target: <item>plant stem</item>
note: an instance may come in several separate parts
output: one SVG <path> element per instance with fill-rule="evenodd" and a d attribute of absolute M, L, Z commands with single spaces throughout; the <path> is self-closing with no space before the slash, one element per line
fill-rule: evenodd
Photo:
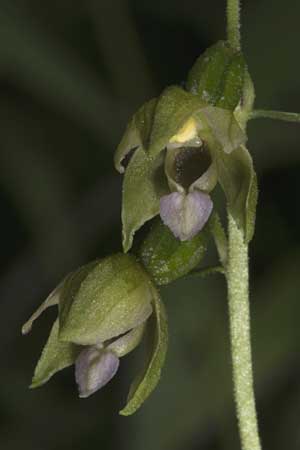
<path fill-rule="evenodd" d="M 204 278 L 205 277 L 208 275 L 218 274 L 219 273 L 225 275 L 225 270 L 223 266 L 208 266 L 210 267 L 205 267 L 200 269 L 196 269 L 192 271 L 187 275 L 192 276 L 199 276 Z"/>
<path fill-rule="evenodd" d="M 291 122 L 300 122 L 300 115 L 299 113 L 287 112 L 280 111 L 264 110 L 253 110 L 249 118 L 250 119 L 265 118 L 284 121 Z"/>
<path fill-rule="evenodd" d="M 248 269 L 248 246 L 244 241 L 243 231 L 237 227 L 236 223 L 229 212 L 229 250 L 227 270 L 228 297 L 229 305 L 230 330 L 233 372 L 233 378 L 235 398 L 242 450 L 261 450 L 259 438 L 253 386 L 252 361 L 251 351 L 250 328 Z"/>
<path fill-rule="evenodd" d="M 241 45 L 240 43 L 241 39 L 240 32 L 240 0 L 227 0 L 227 38 L 231 45 L 233 47 L 239 50 Z"/>

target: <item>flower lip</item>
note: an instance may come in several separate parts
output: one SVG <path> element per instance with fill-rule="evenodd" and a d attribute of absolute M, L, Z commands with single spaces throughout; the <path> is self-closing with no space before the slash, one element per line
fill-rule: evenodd
<path fill-rule="evenodd" d="M 208 194 L 196 190 L 187 194 L 180 192 L 174 192 L 161 198 L 160 205 L 160 215 L 165 225 L 169 227 L 173 234 L 182 241 L 186 241 L 192 239 L 204 226 L 209 218 L 213 208 L 213 202 Z"/>
<path fill-rule="evenodd" d="M 119 359 L 113 352 L 100 349 L 95 346 L 91 346 L 83 350 L 78 357 L 75 364 L 75 376 L 79 391 L 79 396 L 82 398 L 86 398 L 101 388 L 109 382 L 117 372 L 119 365 Z"/>
<path fill-rule="evenodd" d="M 172 150 L 177 152 L 174 161 L 173 174 L 174 180 L 186 190 L 198 179 L 207 171 L 212 163 L 212 159 L 210 153 L 206 144 L 203 144 L 201 148 L 195 147 L 183 147 L 177 150 Z"/>

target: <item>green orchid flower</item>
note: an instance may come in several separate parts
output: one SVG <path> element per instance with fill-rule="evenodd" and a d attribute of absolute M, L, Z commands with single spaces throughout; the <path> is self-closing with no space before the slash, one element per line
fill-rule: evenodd
<path fill-rule="evenodd" d="M 58 304 L 58 314 L 35 370 L 31 386 L 33 388 L 43 385 L 57 372 L 71 365 L 75 365 L 75 377 L 81 398 L 86 398 L 107 384 L 118 370 L 120 359 L 136 348 L 140 343 L 144 335 L 148 335 L 151 339 L 152 344 L 145 369 L 137 378 L 130 390 L 127 406 L 120 413 L 124 415 L 129 415 L 136 411 L 153 390 L 158 382 L 165 357 L 167 345 L 167 324 L 165 311 L 157 290 L 145 271 L 132 255 L 117 254 L 98 261 L 92 262 L 67 276 L 46 300 L 23 327 L 22 331 L 24 335 L 30 331 L 33 323 L 46 308 Z"/>

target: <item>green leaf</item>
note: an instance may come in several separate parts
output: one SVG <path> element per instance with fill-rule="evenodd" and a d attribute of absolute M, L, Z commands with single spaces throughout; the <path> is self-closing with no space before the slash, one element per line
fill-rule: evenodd
<path fill-rule="evenodd" d="M 148 325 L 148 330 L 153 340 L 153 345 L 149 360 L 144 371 L 133 383 L 130 389 L 127 406 L 119 412 L 121 415 L 128 416 L 137 411 L 154 389 L 159 381 L 166 354 L 168 342 L 168 330 L 166 313 L 164 306 L 156 289 L 153 287 L 154 292 L 153 299 L 155 318 L 156 323 Z"/>
<path fill-rule="evenodd" d="M 220 41 L 207 49 L 197 60 L 188 74 L 187 85 L 187 89 L 194 94 L 198 94 L 207 103 L 211 105 L 215 105 L 221 96 L 222 84 L 225 70 L 228 65 L 229 64 L 234 53 L 226 41 Z"/>
<path fill-rule="evenodd" d="M 210 134 L 211 134 L 221 147 L 225 153 L 229 153 L 241 145 L 246 143 L 247 137 L 246 135 L 239 125 L 232 112 L 228 110 L 215 107 L 210 106 L 203 108 L 195 115 L 201 123 L 209 129 L 209 134 L 203 137 L 209 141 L 210 146 L 214 146 Z M 204 128 L 203 133 L 208 133 Z M 201 137 L 201 128 L 199 133 Z"/>
<path fill-rule="evenodd" d="M 81 348 L 71 343 L 60 341 L 58 336 L 59 328 L 58 320 L 56 320 L 53 326 L 49 337 L 35 370 L 33 379 L 30 387 L 35 388 L 44 384 L 57 372 L 73 364 L 81 350 Z"/>
<path fill-rule="evenodd" d="M 219 181 L 227 198 L 229 210 L 240 228 L 244 229 L 245 239 L 248 243 L 253 236 L 255 219 L 255 214 L 257 199 L 257 191 L 256 176 L 254 171 L 252 159 L 246 147 L 241 146 L 229 154 L 225 154 L 222 150 L 218 150 L 216 160 Z"/>
<path fill-rule="evenodd" d="M 155 160 L 151 159 L 145 152 L 143 148 L 139 148 L 135 153 L 130 161 L 125 173 L 123 185 L 122 215 L 123 233 L 123 246 L 125 253 L 131 248 L 134 234 L 145 222 L 151 219 L 159 213 L 159 203 L 160 197 L 168 193 L 169 191 L 166 178 L 163 169 L 163 155 L 159 155 Z"/>
<path fill-rule="evenodd" d="M 153 225 L 146 238 L 143 242 L 139 251 L 139 255 L 142 262 L 150 274 L 157 285 L 163 285 L 168 284 L 177 279 L 187 274 L 192 270 L 199 265 L 206 252 L 208 239 L 206 227 L 192 239 L 183 242 L 175 238 L 173 234 L 168 227 L 164 225 L 160 219 L 157 219 Z"/>
<path fill-rule="evenodd" d="M 76 287 L 76 291 L 66 288 L 65 296 L 69 298 L 69 305 L 67 314 L 60 319 L 60 339 L 82 345 L 92 345 L 103 342 L 127 332 L 144 322 L 152 312 L 151 302 L 152 294 L 149 277 L 132 255 L 116 254 L 100 261 Z"/>
<path fill-rule="evenodd" d="M 132 150 L 139 147 L 146 147 L 149 142 L 149 138 L 152 127 L 153 119 L 157 102 L 157 99 L 152 99 L 144 104 L 134 115 L 128 125 L 120 143 L 117 148 L 114 158 L 115 167 L 120 173 L 124 173 L 124 169 L 122 162 L 128 153 Z"/>
<path fill-rule="evenodd" d="M 177 86 L 170 86 L 164 90 L 158 100 L 155 112 L 149 146 L 148 151 L 150 156 L 154 158 L 167 146 L 171 138 L 176 135 L 178 131 L 182 128 L 189 118 L 193 116 L 193 114 L 205 105 L 200 96 L 192 94 Z"/>

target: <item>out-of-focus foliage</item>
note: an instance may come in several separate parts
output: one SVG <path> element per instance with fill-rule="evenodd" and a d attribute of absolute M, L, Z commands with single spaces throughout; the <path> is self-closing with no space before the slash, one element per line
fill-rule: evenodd
<path fill-rule="evenodd" d="M 142 450 L 239 450 L 232 395 L 225 286 L 219 275 L 207 279 L 191 278 L 162 289 L 170 320 L 170 345 L 162 380 L 157 390 L 137 414 L 129 418 L 117 416 L 140 359 L 133 356 L 126 357 L 117 377 L 101 392 L 85 401 L 74 396 L 75 383 L 72 368 L 59 374 L 44 388 L 34 391 L 27 390 L 34 365 L 54 317 L 51 311 L 41 319 L 30 336 L 22 339 L 20 326 L 65 274 L 92 259 L 121 249 L 120 209 L 121 179 L 112 166 L 113 153 L 131 115 L 147 99 L 157 96 L 166 85 L 181 82 L 198 56 L 205 48 L 223 37 L 225 32 L 224 1 L 176 0 L 88 0 L 84 1 L 64 0 L 0 0 L 0 149 L 1 243 L 0 304 L 2 321 L 0 340 L 1 365 L 0 378 L 0 447 L 4 449 L 83 450 L 93 448 Z M 253 343 L 257 400 L 264 448 L 297 450 L 300 445 L 299 419 L 300 409 L 299 317 L 300 217 L 298 205 L 300 158 L 300 127 L 294 124 L 258 121 L 249 125 L 249 147 L 258 171 L 260 191 L 256 234 L 251 246 L 251 260 Z M 280 0 L 244 0 L 243 5 L 243 41 L 250 72 L 255 82 L 258 106 L 300 111 L 300 65 L 298 55 L 300 3 L 296 0 L 291 0 L 283 6 Z"/>

